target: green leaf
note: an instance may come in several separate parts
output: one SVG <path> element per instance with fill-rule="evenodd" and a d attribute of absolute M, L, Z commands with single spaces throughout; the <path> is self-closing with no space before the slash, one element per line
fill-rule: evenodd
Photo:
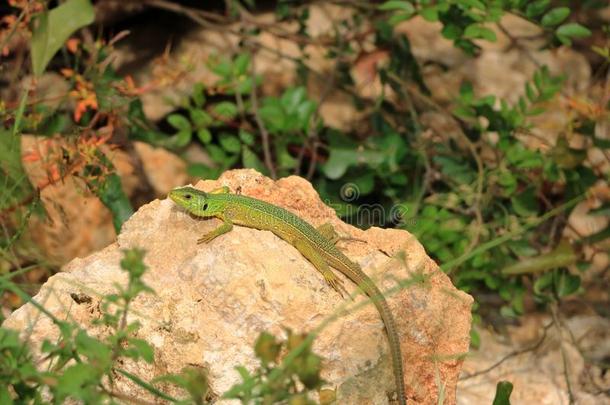
<path fill-rule="evenodd" d="M 476 178 L 476 171 L 467 163 L 460 160 L 460 157 L 444 156 L 439 155 L 433 158 L 434 163 L 435 163 L 441 167 L 441 172 L 449 178 L 453 179 L 457 182 L 463 184 L 471 184 Z"/>
<path fill-rule="evenodd" d="M 529 18 L 533 18 L 538 16 L 544 13 L 544 12 L 550 4 L 550 0 L 536 0 L 529 4 L 526 9 L 526 16 Z"/>
<path fill-rule="evenodd" d="M 467 26 L 463 34 L 463 38 L 478 39 L 483 39 L 487 40 L 491 42 L 495 42 L 497 38 L 495 32 L 492 30 L 483 26 L 476 24 L 472 24 Z"/>
<path fill-rule="evenodd" d="M 554 272 L 550 271 L 544 273 L 535 280 L 533 287 L 534 293 L 538 295 L 542 295 L 544 290 L 548 288 L 553 284 Z"/>
<path fill-rule="evenodd" d="M 211 124 L 213 121 L 212 117 L 204 111 L 200 109 L 190 109 L 189 113 L 191 120 L 197 128 L 205 127 Z"/>
<path fill-rule="evenodd" d="M 543 17 L 541 21 L 541 24 L 546 27 L 550 27 L 559 24 L 565 20 L 570 14 L 570 9 L 567 7 L 556 7 L 547 12 Z"/>
<path fill-rule="evenodd" d="M 226 162 L 227 160 L 227 155 L 224 150 L 220 147 L 214 144 L 209 144 L 206 146 L 206 150 L 209 154 L 213 161 L 218 162 L 216 163 Z"/>
<path fill-rule="evenodd" d="M 237 56 L 234 62 L 233 68 L 233 72 L 234 76 L 238 77 L 246 74 L 250 65 L 250 55 L 246 53 L 242 53 Z"/>
<path fill-rule="evenodd" d="M 463 82 L 460 87 L 459 91 L 460 99 L 461 102 L 469 104 L 470 103 L 474 100 L 474 90 L 473 86 L 471 82 Z"/>
<path fill-rule="evenodd" d="M 531 257 L 537 255 L 538 251 L 530 242 L 526 240 L 520 239 L 521 240 L 511 241 L 507 243 L 507 245 L 515 255 L 523 257 Z"/>
<path fill-rule="evenodd" d="M 480 347 L 481 341 L 480 335 L 476 329 L 472 326 L 471 325 L 470 334 L 470 344 L 472 348 L 477 349 Z"/>
<path fill-rule="evenodd" d="M 279 169 L 288 169 L 288 170 L 292 169 L 296 166 L 297 160 L 293 157 L 288 149 L 288 143 L 284 140 L 278 140 L 275 145 L 277 165 Z"/>
<path fill-rule="evenodd" d="M 207 144 L 211 141 L 212 137 L 212 136 L 210 132 L 207 128 L 200 128 L 197 132 L 197 136 L 201 141 L 202 143 Z"/>
<path fill-rule="evenodd" d="M 35 22 L 35 26 L 32 31 L 31 48 L 31 55 L 33 71 L 36 76 L 40 76 L 44 71 L 49 62 L 56 53 L 73 33 L 79 29 L 93 22 L 95 16 L 93 6 L 89 0 L 68 0 L 59 6 L 49 11 L 42 12 Z"/>
<path fill-rule="evenodd" d="M 504 188 L 504 192 L 506 196 L 512 195 L 516 189 L 518 185 L 518 181 L 512 171 L 506 170 L 502 170 L 498 175 L 498 183 Z"/>
<path fill-rule="evenodd" d="M 219 138 L 219 142 L 222 148 L 226 151 L 232 153 L 236 153 L 240 152 L 241 148 L 241 143 L 238 137 L 234 135 L 227 133 L 220 133 Z"/>
<path fill-rule="evenodd" d="M 610 149 L 610 140 L 602 139 L 592 136 L 594 146 L 595 146 L 601 149 Z"/>
<path fill-rule="evenodd" d="M 512 206 L 514 211 L 518 215 L 522 217 L 526 217 L 533 216 L 537 214 L 539 209 L 538 202 L 536 196 L 536 191 L 534 187 L 530 187 L 514 196 L 511 199 Z"/>
<path fill-rule="evenodd" d="M 516 318 L 519 316 L 518 315 L 514 310 L 513 308 L 505 305 L 500 308 L 500 313 L 503 317 L 510 318 Z"/>
<path fill-rule="evenodd" d="M 592 216 L 610 216 L 610 205 L 609 203 L 605 203 L 600 206 L 600 207 L 590 210 L 588 214 Z"/>
<path fill-rule="evenodd" d="M 276 362 L 280 353 L 282 347 L 281 343 L 277 342 L 274 336 L 267 332 L 262 332 L 257 339 L 254 346 L 254 350 L 257 357 L 265 364 Z"/>
<path fill-rule="evenodd" d="M 559 37 L 578 38 L 582 38 L 587 37 L 591 35 L 591 31 L 587 28 L 577 23 L 568 23 L 562 25 L 557 28 L 556 33 Z"/>
<path fill-rule="evenodd" d="M 192 98 L 195 105 L 197 108 L 201 109 L 205 103 L 206 99 L 205 96 L 204 87 L 202 83 L 199 82 L 194 85 L 193 89 Z"/>
<path fill-rule="evenodd" d="M 145 253 L 144 249 L 135 248 L 123 250 L 123 257 L 120 262 L 121 268 L 126 271 L 130 274 L 130 278 L 135 278 L 140 277 L 146 272 L 147 268 L 143 261 Z"/>
<path fill-rule="evenodd" d="M 432 7 L 426 7 L 420 10 L 419 13 L 422 17 L 425 20 L 429 22 L 435 22 L 439 20 L 439 15 L 438 8 L 434 6 L 430 6 Z"/>
<path fill-rule="evenodd" d="M 327 178 L 335 180 L 341 178 L 345 173 L 349 167 L 358 164 L 362 162 L 366 162 L 371 165 L 378 165 L 384 162 L 385 156 L 383 152 L 372 151 L 368 150 L 361 150 L 348 148 L 344 149 L 340 148 L 331 148 L 330 154 L 329 158 L 322 168 Z"/>
<path fill-rule="evenodd" d="M 143 388 L 147 391 L 160 398 L 165 400 L 170 403 L 176 403 L 180 402 L 176 399 L 155 388 L 155 386 L 145 381 L 139 377 L 125 370 L 119 368 L 115 368 L 115 371 L 121 374 L 131 381 L 135 384 Z"/>
<path fill-rule="evenodd" d="M 215 57 L 214 59 L 213 57 L 209 66 L 212 71 L 218 75 L 224 78 L 229 78 L 232 73 L 232 63 L 228 58 L 224 57 L 220 60 Z"/>
<path fill-rule="evenodd" d="M 235 103 L 227 101 L 223 101 L 213 106 L 213 110 L 215 114 L 221 117 L 228 119 L 232 119 L 237 116 L 238 109 Z"/>
<path fill-rule="evenodd" d="M 69 396 L 73 398 L 82 400 L 84 402 L 88 402 L 89 397 L 87 388 L 95 386 L 101 382 L 102 374 L 90 364 L 86 363 L 77 363 L 67 368 L 57 379 L 57 384 L 55 388 L 56 394 L 55 400 L 67 398 Z"/>
<path fill-rule="evenodd" d="M 538 168 L 542 167 L 544 162 L 541 155 L 539 151 L 532 150 L 525 148 L 523 144 L 519 143 L 515 143 L 509 147 L 506 156 L 508 162 L 518 168 L 523 169 L 531 169 Z"/>
<path fill-rule="evenodd" d="M 513 264 L 508 266 L 501 270 L 501 274 L 509 276 L 516 275 L 538 273 L 561 267 L 565 267 L 574 264 L 578 259 L 578 257 L 572 246 L 569 243 L 563 242 L 550 252 L 534 257 L 524 258 Z"/>
<path fill-rule="evenodd" d="M 389 0 L 378 6 L 378 9 L 383 11 L 400 10 L 407 13 L 412 14 L 416 11 L 413 6 L 409 1 L 393 0 Z"/>
<path fill-rule="evenodd" d="M 192 138 L 192 134 L 191 130 L 181 130 L 168 140 L 167 143 L 168 147 L 173 148 L 182 148 L 189 144 Z"/>
<path fill-rule="evenodd" d="M 580 288 L 581 280 L 579 276 L 570 274 L 567 270 L 562 270 L 557 272 L 554 281 L 555 291 L 558 297 L 565 297 L 574 293 Z"/>
<path fill-rule="evenodd" d="M 167 119 L 168 123 L 174 128 L 180 131 L 192 131 L 192 129 L 190 121 L 184 116 L 180 114 L 172 114 L 167 117 Z"/>
<path fill-rule="evenodd" d="M 466 7 L 471 8 L 475 8 L 484 11 L 486 10 L 485 4 L 478 0 L 459 0 L 458 3 L 459 4 Z"/>
<path fill-rule="evenodd" d="M 306 97 L 306 89 L 302 86 L 290 88 L 283 93 L 280 99 L 281 104 L 284 109 L 288 114 L 295 113 L 301 104 L 302 103 L 307 100 Z"/>
<path fill-rule="evenodd" d="M 77 334 L 75 341 L 79 354 L 87 357 L 91 362 L 95 362 L 98 366 L 109 367 L 110 365 L 111 351 L 109 347 L 99 340 L 88 335 L 84 330 L 80 330 Z"/>
<path fill-rule="evenodd" d="M 532 86 L 529 82 L 525 84 L 525 88 L 526 94 L 527 97 L 530 102 L 534 102 L 536 99 L 536 94 Z"/>
<path fill-rule="evenodd" d="M 242 163 L 245 168 L 250 168 L 255 170 L 263 174 L 267 174 L 267 168 L 255 153 L 251 149 L 246 146 L 243 146 L 242 151 Z"/>
<path fill-rule="evenodd" d="M 14 403 L 12 396 L 7 385 L 4 386 L 0 386 L 0 403 L 8 405 L 13 405 Z"/>
<path fill-rule="evenodd" d="M 364 196 L 370 194 L 374 190 L 375 182 L 375 176 L 374 172 L 370 171 L 364 173 L 357 176 L 345 176 L 344 181 L 354 184 L 357 188 L 359 195 Z"/>
<path fill-rule="evenodd" d="M 34 192 L 26 173 L 23 167 L 21 157 L 21 136 L 17 134 L 13 135 L 10 131 L 0 129 L 0 185 L 0 210 L 17 205 L 25 201 Z"/>
<path fill-rule="evenodd" d="M 207 371 L 203 368 L 192 366 L 188 366 L 183 368 L 177 380 L 178 385 L 186 389 L 189 393 L 193 404 L 201 404 L 208 403 L 205 399 L 209 391 L 209 379 Z"/>
<path fill-rule="evenodd" d="M 187 174 L 192 177 L 200 178 L 205 179 L 213 179 L 217 178 L 222 170 L 218 168 L 209 167 L 203 164 L 199 163 L 193 163 L 187 166 Z"/>
<path fill-rule="evenodd" d="M 129 200 L 122 188 L 120 178 L 117 174 L 113 173 L 104 178 L 103 183 L 95 189 L 96 194 L 102 202 L 112 213 L 114 227 L 118 235 L 122 225 L 134 212 Z"/>
<path fill-rule="evenodd" d="M 261 118 L 265 124 L 271 132 L 283 132 L 286 128 L 286 115 L 279 100 L 276 98 L 266 98 L 263 103 L 258 112 Z"/>
<path fill-rule="evenodd" d="M 496 392 L 492 405 L 510 405 L 510 396 L 512 392 L 513 388 L 513 383 L 506 381 L 499 381 L 496 387 Z"/>
<path fill-rule="evenodd" d="M 413 14 L 409 13 L 398 12 L 398 13 L 393 14 L 388 20 L 389 24 L 394 26 L 403 21 L 405 21 L 411 18 Z"/>
<path fill-rule="evenodd" d="M 250 146 L 254 145 L 255 140 L 255 136 L 249 132 L 242 129 L 240 129 L 239 132 L 239 137 L 242 142 L 247 145 Z"/>
<path fill-rule="evenodd" d="M 462 35 L 463 31 L 461 27 L 455 24 L 451 23 L 446 23 L 448 24 L 445 24 L 441 32 L 444 37 L 451 40 L 456 40 Z"/>
<path fill-rule="evenodd" d="M 570 148 L 569 144 L 565 136 L 560 136 L 557 140 L 555 145 L 548 154 L 560 168 L 569 170 L 578 167 L 586 158 L 587 150 L 579 150 Z"/>
<path fill-rule="evenodd" d="M 135 338 L 129 338 L 129 342 L 137 351 L 140 357 L 148 363 L 152 363 L 154 360 L 154 351 L 152 347 L 146 340 Z"/>

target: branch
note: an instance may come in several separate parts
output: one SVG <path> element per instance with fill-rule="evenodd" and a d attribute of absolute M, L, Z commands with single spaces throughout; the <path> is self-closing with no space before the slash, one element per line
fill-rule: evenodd
<path fill-rule="evenodd" d="M 261 134 L 264 158 L 265 165 L 269 171 L 271 178 L 275 180 L 277 178 L 277 174 L 271 158 L 271 152 L 269 140 L 269 134 L 260 116 L 257 92 L 255 66 L 255 59 L 253 54 L 251 61 L 251 66 L 252 88 L 251 94 L 252 110 L 256 123 Z"/>
<path fill-rule="evenodd" d="M 482 370 L 464 376 L 459 378 L 460 381 L 469 379 L 489 372 L 495 368 L 499 366 L 507 360 L 511 358 L 528 352 L 537 350 L 542 344 L 546 338 L 548 329 L 555 323 L 551 321 L 549 324 L 543 327 L 543 335 L 537 342 L 532 345 L 522 349 L 516 350 L 508 354 L 498 361 L 492 365 Z"/>

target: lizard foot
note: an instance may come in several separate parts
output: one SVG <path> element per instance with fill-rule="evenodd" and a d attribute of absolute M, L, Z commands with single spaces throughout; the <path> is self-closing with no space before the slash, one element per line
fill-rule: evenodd
<path fill-rule="evenodd" d="M 343 285 L 343 281 L 337 277 L 334 273 L 330 272 L 324 274 L 324 278 L 327 284 L 340 294 L 339 295 L 344 299 L 345 295 L 349 296 L 349 292 L 347 290 Z"/>
<path fill-rule="evenodd" d="M 210 233 L 211 234 L 206 234 L 201 237 L 198 239 L 197 240 L 197 244 L 204 244 L 209 242 L 214 239 L 217 235 Z"/>

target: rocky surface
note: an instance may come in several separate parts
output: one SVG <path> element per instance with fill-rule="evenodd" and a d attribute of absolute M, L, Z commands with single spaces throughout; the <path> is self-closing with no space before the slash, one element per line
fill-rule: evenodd
<path fill-rule="evenodd" d="M 522 317 L 520 326 L 510 327 L 505 337 L 481 330 L 481 345 L 479 350 L 472 350 L 464 364 L 463 370 L 458 387 L 458 404 L 463 405 L 491 404 L 494 397 L 496 384 L 500 381 L 510 381 L 514 386 L 511 398 L 512 404 L 532 404 L 549 405 L 574 403 L 581 405 L 595 405 L 610 404 L 610 399 L 604 393 L 610 389 L 610 374 L 606 373 L 606 360 L 610 355 L 610 320 L 596 315 L 579 315 L 568 319 L 558 328 L 550 316 L 534 314 Z"/>
<path fill-rule="evenodd" d="M 155 347 L 154 365 L 125 363 L 123 367 L 145 379 L 180 370 L 188 364 L 208 370 L 212 392 L 219 395 L 240 380 L 235 365 L 256 366 L 252 345 L 262 330 L 281 336 L 285 326 L 299 332 L 310 331 L 346 301 L 328 287 L 313 266 L 290 245 L 269 232 L 235 226 L 233 231 L 203 246 L 197 245 L 196 238 L 220 224 L 216 219 L 197 219 L 183 212 L 168 199 L 154 201 L 144 206 L 125 224 L 116 242 L 84 259 L 75 259 L 44 285 L 35 299 L 61 319 L 73 319 L 94 334 L 104 333 L 91 325 L 98 315 L 99 296 L 115 291 L 114 283 L 125 283 L 125 275 L 120 268 L 121 248 L 140 247 L 147 251 L 145 261 L 149 268 L 144 281 L 156 291 L 155 295 L 143 295 L 133 302 L 131 316 L 143 325 L 137 334 Z M 402 344 L 405 379 L 410 404 L 436 404 L 441 394 L 447 404 L 455 403 L 455 389 L 463 359 L 468 350 L 472 297 L 454 288 L 449 279 L 427 255 L 416 239 L 406 231 L 374 228 L 362 231 L 340 221 L 332 209 L 325 205 L 307 181 L 293 176 L 275 182 L 251 170 L 236 170 L 225 173 L 218 181 L 202 181 L 195 186 L 208 191 L 221 185 L 287 208 L 315 225 L 331 222 L 341 234 L 353 236 L 363 241 L 341 241 L 339 246 L 349 257 L 358 262 L 383 290 L 395 288 L 398 280 L 411 280 L 404 289 L 387 298 L 398 323 Z M 324 357 L 323 376 L 332 388 L 338 388 L 338 404 L 386 404 L 394 386 L 386 336 L 380 317 L 371 304 L 344 315 L 324 329 L 314 344 L 314 351 Z M 28 304 L 13 313 L 3 326 L 26 332 L 34 348 L 44 340 L 57 338 L 57 332 L 51 321 Z M 116 385 L 124 392 L 145 398 L 145 394 L 119 377 Z M 87 294 L 92 300 L 75 302 L 70 294 Z M 355 288 L 346 281 L 350 293 Z M 366 298 L 358 296 L 354 304 Z"/>

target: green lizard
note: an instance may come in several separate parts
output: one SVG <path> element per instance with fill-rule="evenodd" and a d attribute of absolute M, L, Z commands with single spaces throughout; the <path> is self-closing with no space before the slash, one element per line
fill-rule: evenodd
<path fill-rule="evenodd" d="M 224 224 L 199 238 L 197 243 L 206 243 L 223 234 L 232 230 L 234 224 L 272 232 L 295 247 L 300 253 L 308 259 L 323 276 L 326 282 L 341 294 L 344 290 L 339 279 L 329 267 L 337 269 L 357 285 L 363 292 L 369 296 L 379 312 L 384 322 L 388 337 L 399 404 L 406 405 L 401 349 L 394 319 L 385 298 L 371 279 L 361 270 L 360 266 L 346 257 L 332 242 L 337 239 L 334 230 L 330 224 L 326 224 L 317 229 L 297 216 L 282 208 L 254 198 L 230 193 L 227 186 L 208 193 L 189 187 L 181 187 L 170 191 L 169 196 L 175 203 L 194 215 L 200 217 L 216 217 L 222 220 Z"/>

